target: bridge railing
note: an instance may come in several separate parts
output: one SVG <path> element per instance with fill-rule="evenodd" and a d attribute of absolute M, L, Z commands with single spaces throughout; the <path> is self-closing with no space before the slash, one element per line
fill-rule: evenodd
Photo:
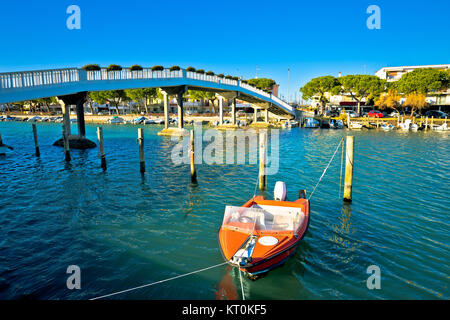
<path fill-rule="evenodd" d="M 268 93 L 264 91 L 254 87 L 245 83 L 241 82 L 240 85 L 241 87 L 256 93 L 266 97 L 269 98 L 270 98 L 271 95 Z"/>
<path fill-rule="evenodd" d="M 78 69 L 74 68 L 68 69 L 43 70 L 35 71 L 16 72 L 8 73 L 0 73 L 0 89 L 23 88 L 37 86 L 75 82 L 79 81 Z"/>
<path fill-rule="evenodd" d="M 178 78 L 183 78 L 182 70 L 169 71 L 171 70 L 166 69 L 159 71 L 153 71 L 149 69 L 138 70 L 132 71 L 128 69 L 123 69 L 119 71 L 106 71 L 108 70 L 103 68 L 98 71 L 87 71 L 87 81 L 112 80 L 122 80 L 145 79 L 155 79 Z"/>
<path fill-rule="evenodd" d="M 291 110 L 289 111 L 294 112 L 294 107 L 293 107 L 287 103 L 276 96 L 272 94 L 271 97 L 272 101 L 273 100 L 288 110 Z"/>

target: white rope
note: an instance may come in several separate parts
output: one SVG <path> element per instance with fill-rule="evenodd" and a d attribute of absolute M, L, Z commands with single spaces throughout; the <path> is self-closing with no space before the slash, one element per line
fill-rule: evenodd
<path fill-rule="evenodd" d="M 315 191 L 317 187 L 321 181 L 330 165 L 336 154 L 340 146 L 344 139 L 345 138 L 342 138 L 335 151 L 332 157 L 327 166 L 323 172 L 312 192 L 309 197 L 308 200 L 311 199 L 311 198 Z"/>
<path fill-rule="evenodd" d="M 227 264 L 227 261 L 223 263 L 219 264 L 188 273 L 170 278 L 151 283 L 136 287 L 113 293 L 97 297 L 90 299 L 91 300 L 96 300 L 116 295 L 135 290 L 161 283 L 176 279 L 200 272 Z"/>
<path fill-rule="evenodd" d="M 243 284 L 242 277 L 241 273 L 242 273 L 240 269 L 241 268 L 238 268 L 240 277 L 240 281 L 241 287 L 242 297 L 244 301 L 245 299 L 245 297 Z"/>

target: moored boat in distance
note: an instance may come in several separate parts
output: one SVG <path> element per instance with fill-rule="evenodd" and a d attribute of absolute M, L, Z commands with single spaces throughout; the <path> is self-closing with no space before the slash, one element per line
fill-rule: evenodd
<path fill-rule="evenodd" d="M 330 128 L 333 129 L 343 129 L 344 125 L 343 121 L 342 120 L 332 119 L 330 121 Z"/>
<path fill-rule="evenodd" d="M 116 116 L 114 116 L 114 117 L 106 121 L 109 123 L 112 124 L 120 124 L 125 123 L 125 120 L 123 118 Z"/>
<path fill-rule="evenodd" d="M 363 125 L 361 123 L 357 122 L 350 122 L 349 125 L 349 129 L 356 130 L 362 129 Z"/>
<path fill-rule="evenodd" d="M 300 190 L 298 199 L 294 201 L 286 201 L 286 185 L 279 180 L 274 187 L 274 200 L 268 200 L 261 196 L 255 196 L 241 207 L 226 206 L 223 222 L 219 232 L 219 242 L 222 253 L 227 262 L 245 272 L 249 278 L 254 279 L 283 264 L 289 257 L 293 255 L 300 241 L 306 233 L 309 223 L 309 202 L 306 198 L 306 191 Z"/>
<path fill-rule="evenodd" d="M 381 125 L 381 129 L 385 131 L 390 131 L 394 129 L 394 126 L 391 124 L 386 123 Z"/>
<path fill-rule="evenodd" d="M 319 128 L 319 121 L 313 118 L 306 118 L 306 121 L 304 127 L 307 128 Z"/>

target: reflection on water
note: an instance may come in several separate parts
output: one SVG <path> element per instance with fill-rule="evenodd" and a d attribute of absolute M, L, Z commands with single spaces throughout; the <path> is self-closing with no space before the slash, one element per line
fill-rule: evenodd
<path fill-rule="evenodd" d="M 136 126 L 103 126 L 108 169 L 102 172 L 97 149 L 71 152 L 72 162 L 65 162 L 62 149 L 51 146 L 61 132 L 60 125 L 38 123 L 41 157 L 36 159 L 30 124 L 0 122 L 0 130 L 4 141 L 15 148 L 14 152 L 0 159 L 0 299 L 31 297 L 39 299 L 86 299 L 176 276 L 223 262 L 217 236 L 226 205 L 240 206 L 254 195 L 258 172 L 257 165 L 247 162 L 241 165 L 197 165 L 198 185 L 191 185 L 188 165 L 171 163 L 171 150 L 177 142 L 156 135 L 161 126 L 145 126 L 146 173 L 140 174 Z M 369 130 L 351 133 L 355 138 L 355 157 L 353 203 L 344 206 L 339 196 L 340 158 L 336 157 L 313 196 L 309 229 L 294 255 L 283 265 L 257 281 L 243 279 L 246 299 L 449 299 L 448 264 L 450 260 L 448 215 L 450 182 L 448 178 L 450 150 L 448 133 L 425 132 L 403 133 Z M 300 189 L 306 189 L 309 195 L 321 175 L 345 130 L 309 130 L 295 128 L 279 132 L 280 149 L 279 173 L 267 177 L 266 197 L 272 197 L 275 181 L 286 181 L 289 200 L 295 200 Z M 241 299 L 238 269 L 223 266 L 173 281 L 120 295 L 118 299 Z M 82 271 L 82 290 L 66 290 L 67 265 L 78 264 Z M 368 290 L 365 284 L 367 267 L 374 264 L 381 268 L 381 290 Z M 87 137 L 96 141 L 96 126 L 87 125 Z"/>

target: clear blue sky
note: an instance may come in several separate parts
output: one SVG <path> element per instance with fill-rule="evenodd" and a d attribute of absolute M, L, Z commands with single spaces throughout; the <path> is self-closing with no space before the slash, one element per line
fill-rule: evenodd
<path fill-rule="evenodd" d="M 258 66 L 258 76 L 273 78 L 280 84 L 280 93 L 286 95 L 288 84 L 287 68 L 290 68 L 290 90 L 291 96 L 312 77 L 327 75 L 366 73 L 372 74 L 381 67 L 388 66 L 450 63 L 450 0 L 410 1 L 355 1 L 282 1 L 214 0 L 202 1 L 132 0 L 122 1 L 70 0 L 40 1 L 16 0 L 0 2 L 0 72 L 78 66 L 90 63 L 97 63 L 103 66 L 113 63 L 128 66 L 136 63 L 144 66 L 163 65 L 169 67 L 173 65 L 188 66 L 250 78 L 254 77 Z M 71 3 L 81 7 L 81 30 L 68 30 L 66 26 L 66 9 Z M 381 30 L 370 30 L 366 27 L 367 7 L 374 4 L 381 8 Z"/>

